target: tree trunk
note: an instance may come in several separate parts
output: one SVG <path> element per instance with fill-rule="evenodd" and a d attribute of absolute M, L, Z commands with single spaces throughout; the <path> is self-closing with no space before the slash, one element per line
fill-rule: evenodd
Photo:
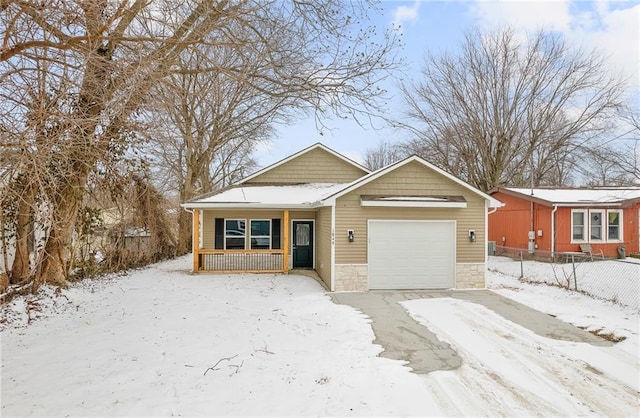
<path fill-rule="evenodd" d="M 87 182 L 87 169 L 85 168 L 75 177 L 66 179 L 67 183 L 60 189 L 51 209 L 53 218 L 50 230 L 43 252 L 42 263 L 33 285 L 33 291 L 37 290 L 39 286 L 45 283 L 49 283 L 60 286 L 65 286 L 71 264 L 72 240 L 82 196 L 82 191 Z"/>
<path fill-rule="evenodd" d="M 19 200 L 15 226 L 16 238 L 15 255 L 11 269 L 10 282 L 12 284 L 20 283 L 28 278 L 30 274 L 30 266 L 28 242 L 29 236 L 32 232 L 32 215 L 34 210 L 35 194 L 35 189 L 25 177 L 20 182 L 24 192 Z"/>
<path fill-rule="evenodd" d="M 177 254 L 182 255 L 187 253 L 192 250 L 192 215 L 181 207 L 179 208 L 178 223 L 178 239 Z M 196 181 L 196 176 L 192 167 L 188 163 L 187 170 L 186 179 L 181 189 L 180 198 L 181 203 L 193 198 Z"/>
<path fill-rule="evenodd" d="M 179 208 L 178 225 L 178 247 L 177 251 L 178 255 L 182 255 L 187 253 L 192 250 L 192 215 L 181 207 Z"/>

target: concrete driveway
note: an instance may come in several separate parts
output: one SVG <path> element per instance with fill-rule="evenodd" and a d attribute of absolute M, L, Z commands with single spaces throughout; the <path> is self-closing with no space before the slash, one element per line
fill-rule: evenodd
<path fill-rule="evenodd" d="M 336 303 L 352 306 L 371 318 L 373 331 L 376 337 L 374 342 L 381 345 L 384 349 L 380 356 L 393 359 L 406 361 L 416 374 L 424 374 L 438 370 L 452 370 L 460 367 L 462 360 L 450 345 L 440 340 L 424 326 L 415 321 L 398 302 L 410 300 L 449 297 L 480 304 L 490 309 L 507 319 L 529 329 L 539 335 L 559 340 L 587 343 L 600 346 L 610 346 L 612 343 L 558 319 L 487 290 L 450 290 L 448 291 L 377 291 L 346 293 L 334 293 L 330 295 Z"/>

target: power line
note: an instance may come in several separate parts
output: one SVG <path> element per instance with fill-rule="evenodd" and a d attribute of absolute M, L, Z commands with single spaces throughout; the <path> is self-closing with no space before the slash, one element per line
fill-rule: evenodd
<path fill-rule="evenodd" d="M 618 139 L 632 132 L 637 130 L 637 128 L 632 128 L 632 129 L 615 137 L 604 142 L 600 145 L 605 145 Z M 627 138 L 624 140 L 633 140 L 637 141 L 640 140 L 640 138 Z"/>

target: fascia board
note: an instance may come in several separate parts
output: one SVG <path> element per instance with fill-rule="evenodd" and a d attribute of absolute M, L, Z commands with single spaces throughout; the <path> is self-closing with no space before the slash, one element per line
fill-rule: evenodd
<path fill-rule="evenodd" d="M 318 207 L 318 204 L 277 204 L 255 203 L 224 203 L 202 202 L 193 202 L 191 203 L 185 203 L 180 205 L 184 208 L 193 209 L 268 209 L 314 209 Z"/>
<path fill-rule="evenodd" d="M 373 201 L 361 200 L 361 206 L 372 207 L 411 207 L 434 208 L 466 208 L 468 203 L 464 202 L 442 202 L 408 201 Z"/>

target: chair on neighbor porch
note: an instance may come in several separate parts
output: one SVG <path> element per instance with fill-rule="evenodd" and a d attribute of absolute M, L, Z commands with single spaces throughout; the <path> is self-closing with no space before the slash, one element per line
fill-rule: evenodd
<path fill-rule="evenodd" d="M 582 252 L 589 256 L 590 260 L 593 261 L 593 258 L 594 254 L 592 246 L 589 244 L 580 244 L 580 248 Z M 602 250 L 598 250 L 600 251 L 595 254 L 598 255 L 603 259 L 604 259 L 604 254 Z"/>

